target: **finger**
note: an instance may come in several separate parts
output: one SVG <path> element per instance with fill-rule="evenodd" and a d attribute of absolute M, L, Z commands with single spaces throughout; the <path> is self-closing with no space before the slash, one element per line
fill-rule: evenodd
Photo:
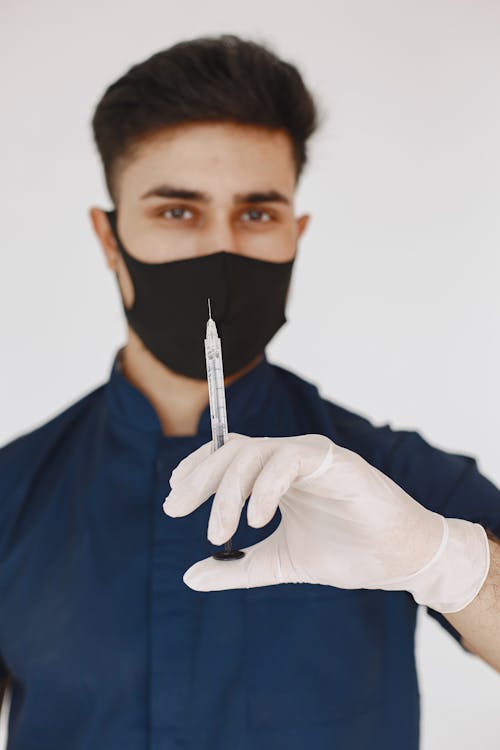
<path fill-rule="evenodd" d="M 196 509 L 216 491 L 228 466 L 236 453 L 240 450 L 243 442 L 252 439 L 245 436 L 238 436 L 240 439 L 231 439 L 220 448 L 206 457 L 181 480 L 175 482 L 175 486 L 166 498 L 163 504 L 163 509 L 166 514 L 175 517 L 187 515 Z"/>
<path fill-rule="evenodd" d="M 173 470 L 169 479 L 170 487 L 173 489 L 175 485 L 191 472 L 197 465 L 212 453 L 213 442 L 209 441 L 180 461 L 177 466 Z"/>
<path fill-rule="evenodd" d="M 186 477 L 205 459 L 213 453 L 213 441 L 209 441 L 180 461 L 178 465 L 173 470 L 169 481 L 171 488 Z M 242 437 L 247 437 L 236 433 L 229 433 L 226 437 L 226 442 Z"/>
<path fill-rule="evenodd" d="M 242 550 L 245 554 L 243 558 L 230 560 L 217 560 L 211 557 L 198 562 L 193 565 L 184 573 L 183 580 L 186 585 L 197 591 L 215 591 L 228 589 L 249 588 L 278 584 L 282 582 L 276 538 L 279 527 L 270 536 L 258 543 Z"/>
<path fill-rule="evenodd" d="M 264 449 L 263 442 L 254 439 L 240 449 L 225 472 L 215 495 L 208 526 L 208 539 L 214 544 L 222 544 L 234 534 L 238 527 L 242 509 L 264 464 Z"/>
<path fill-rule="evenodd" d="M 300 468 L 300 446 L 288 443 L 274 451 L 267 461 L 255 482 L 248 505 L 247 519 L 250 526 L 259 527 L 266 525 L 273 517 L 278 507 L 280 500 L 290 487 L 297 476 Z"/>

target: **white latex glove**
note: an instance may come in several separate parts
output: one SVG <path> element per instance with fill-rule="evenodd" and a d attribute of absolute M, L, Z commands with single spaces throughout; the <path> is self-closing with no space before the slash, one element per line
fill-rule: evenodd
<path fill-rule="evenodd" d="M 256 438 L 230 433 L 224 446 L 212 453 L 212 442 L 205 444 L 181 461 L 171 475 L 171 491 L 163 505 L 164 513 L 175 517 L 189 514 L 215 493 L 208 526 L 208 540 L 220 546 L 236 532 L 245 501 L 248 497 L 247 518 L 250 527 L 262 527 L 272 519 L 278 506 L 283 517 L 275 531 L 261 542 L 245 549 L 245 556 L 238 560 L 223 561 L 207 558 L 191 566 L 184 575 L 183 581 L 195 590 L 206 591 L 264 586 L 281 583 L 315 583 L 350 589 L 408 590 L 417 602 L 442 612 L 456 612 L 468 605 L 480 590 L 488 574 L 490 558 L 486 532 L 481 525 L 466 520 L 447 518 L 423 507 L 393 481 L 354 452 L 337 445 L 325 436 L 313 434 L 280 438 Z"/>

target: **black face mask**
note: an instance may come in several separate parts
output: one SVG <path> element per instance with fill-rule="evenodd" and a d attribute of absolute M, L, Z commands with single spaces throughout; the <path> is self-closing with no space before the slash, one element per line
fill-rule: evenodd
<path fill-rule="evenodd" d="M 152 354 L 169 368 L 177 373 L 196 379 L 206 379 L 204 340 L 208 315 L 207 298 L 211 300 L 212 316 L 216 323 L 221 341 L 225 376 L 231 375 L 244 367 L 266 348 L 267 344 L 286 321 L 284 312 L 294 259 L 286 262 L 273 262 L 247 257 L 224 251 L 187 259 L 156 263 L 147 263 L 130 256 L 118 236 L 116 211 L 107 211 L 107 215 L 115 238 L 131 278 L 135 295 L 132 307 L 124 309 L 129 324 Z"/>

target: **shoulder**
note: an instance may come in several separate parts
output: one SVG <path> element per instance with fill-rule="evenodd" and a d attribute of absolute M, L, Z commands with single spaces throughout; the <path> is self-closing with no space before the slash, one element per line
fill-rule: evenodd
<path fill-rule="evenodd" d="M 400 427 L 388 422 L 377 426 L 367 417 L 349 410 L 332 402 L 328 402 L 328 408 L 337 433 L 340 437 L 343 445 L 357 452 L 373 465 L 380 469 L 415 499 L 430 509 L 441 512 L 448 500 L 469 476 L 480 476 L 476 460 L 474 456 L 458 452 L 453 452 L 437 445 L 420 430 Z"/>
<path fill-rule="evenodd" d="M 0 447 L 0 527 L 13 507 L 20 503 L 31 483 L 45 463 L 69 441 L 71 434 L 77 431 L 82 422 L 99 402 L 105 387 L 105 383 L 76 400 L 43 423 L 32 429 L 18 435 Z"/>
<path fill-rule="evenodd" d="M 86 413 L 88 409 L 98 400 L 104 389 L 106 384 L 104 384 L 75 400 L 39 425 L 16 436 L 0 447 L 0 467 L 17 455 L 27 452 L 44 444 L 47 439 L 59 435 Z"/>
<path fill-rule="evenodd" d="M 377 424 L 365 414 L 350 409 L 345 406 L 327 399 L 323 399 L 326 409 L 333 424 L 338 443 L 344 447 L 354 451 L 359 454 L 373 465 L 383 471 L 388 471 L 392 457 L 402 437 L 402 432 L 396 429 L 388 422 Z"/>
<path fill-rule="evenodd" d="M 498 530 L 500 522 L 500 489 L 487 477 L 481 473 L 477 457 L 468 453 L 448 450 L 425 435 L 423 430 L 396 427 L 389 423 L 374 425 L 369 419 L 328 401 L 328 408 L 337 433 L 340 437 L 344 446 L 352 449 L 386 474 L 412 497 L 426 507 L 450 517 L 457 517 L 477 521 Z"/>
<path fill-rule="evenodd" d="M 500 490 L 479 471 L 477 460 L 472 454 L 451 451 L 438 445 L 421 430 L 398 426 L 391 422 L 377 424 L 369 416 L 323 396 L 317 386 L 294 373 L 281 367 L 273 366 L 277 375 L 298 398 L 294 399 L 318 416 L 314 423 L 322 425 L 322 432 L 330 436 L 336 443 L 357 453 L 392 479 L 415 499 L 430 509 L 443 512 L 445 508 L 458 516 L 471 517 L 481 503 L 488 502 L 488 507 L 498 507 Z"/>
<path fill-rule="evenodd" d="M 307 410 L 308 414 L 315 416 L 314 423 L 322 428 L 320 431 L 329 436 L 337 444 L 359 454 L 373 465 L 383 471 L 387 468 L 391 456 L 402 436 L 402 432 L 394 429 L 387 423 L 378 425 L 366 415 L 326 398 L 316 384 L 287 369 L 273 365 L 276 377 L 292 396 L 292 401 L 299 405 L 299 410 Z"/>

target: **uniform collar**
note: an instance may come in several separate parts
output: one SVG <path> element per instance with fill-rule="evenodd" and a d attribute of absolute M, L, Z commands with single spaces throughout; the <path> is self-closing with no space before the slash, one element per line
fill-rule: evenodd
<path fill-rule="evenodd" d="M 197 436 L 163 436 L 160 420 L 152 404 L 145 395 L 124 376 L 121 367 L 121 358 L 122 348 L 114 356 L 106 393 L 109 408 L 113 418 L 133 429 L 157 434 L 160 438 L 170 442 L 192 440 L 201 437 L 208 441 L 211 437 L 210 409 L 208 403 L 199 419 Z M 273 369 L 264 352 L 263 359 L 251 370 L 225 388 L 228 425 L 229 432 L 244 432 L 246 422 L 262 408 L 273 377 Z"/>

